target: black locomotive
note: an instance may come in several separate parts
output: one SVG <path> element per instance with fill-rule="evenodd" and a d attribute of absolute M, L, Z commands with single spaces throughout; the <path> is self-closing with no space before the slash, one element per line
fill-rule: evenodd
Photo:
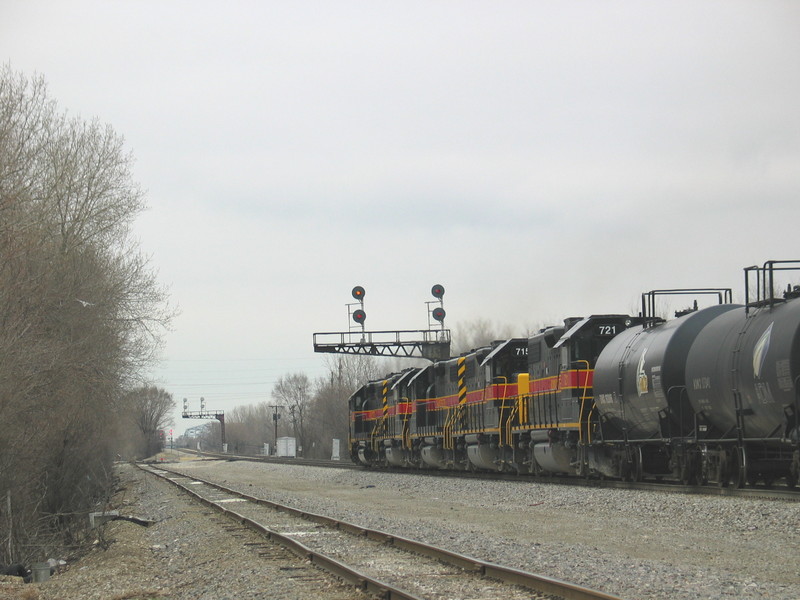
<path fill-rule="evenodd" d="M 349 400 L 351 458 L 367 466 L 503 471 L 534 474 L 565 474 L 638 480 L 650 478 L 740 486 L 783 479 L 793 488 L 800 470 L 800 289 L 796 286 L 779 295 L 774 290 L 776 272 L 799 269 L 800 261 L 768 261 L 764 266 L 745 268 L 745 305 L 732 304 L 730 290 L 661 290 L 643 295 L 641 314 L 634 316 L 612 314 L 566 319 L 563 325 L 544 329 L 532 337 L 498 341 L 460 356 L 392 374 L 362 386 Z M 663 294 L 716 294 L 719 303 L 697 310 L 697 304 L 668 321 L 655 316 L 656 299 Z"/>

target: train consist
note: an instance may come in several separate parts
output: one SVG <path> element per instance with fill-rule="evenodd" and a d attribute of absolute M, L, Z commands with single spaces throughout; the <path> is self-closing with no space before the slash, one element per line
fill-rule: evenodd
<path fill-rule="evenodd" d="M 521 474 L 560 474 L 640 480 L 648 478 L 742 486 L 781 479 L 794 488 L 800 472 L 800 288 L 794 285 L 779 295 L 773 291 L 775 272 L 799 269 L 800 261 L 770 261 L 763 266 L 745 268 L 745 305 L 732 304 L 730 290 L 661 290 L 643 295 L 641 315 L 599 315 L 566 319 L 562 325 L 546 328 L 531 337 L 502 340 L 457 357 L 398 372 L 366 384 L 350 397 L 350 453 L 354 462 L 368 466 L 517 472 Z M 697 310 L 697 305 L 668 321 L 654 316 L 657 297 L 676 294 L 715 294 L 719 303 Z"/>

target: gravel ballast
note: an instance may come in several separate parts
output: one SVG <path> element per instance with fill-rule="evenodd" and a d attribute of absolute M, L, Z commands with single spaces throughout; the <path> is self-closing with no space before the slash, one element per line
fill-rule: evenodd
<path fill-rule="evenodd" d="M 800 597 L 800 565 L 796 559 L 800 543 L 799 505 L 794 502 L 686 495 L 677 493 L 587 488 L 521 481 L 503 482 L 368 471 L 317 468 L 238 461 L 186 463 L 180 466 L 185 472 L 225 483 L 247 493 L 430 543 L 482 559 L 568 581 L 630 599 L 750 599 L 795 600 Z"/>
<path fill-rule="evenodd" d="M 582 488 L 522 481 L 504 482 L 234 461 L 193 461 L 167 466 L 278 502 L 434 544 L 475 557 L 600 590 L 627 599 L 750 599 L 795 600 L 800 597 L 800 565 L 797 560 L 800 537 L 799 504 L 779 501 L 681 495 L 676 493 Z M 103 536 L 109 548 L 98 548 L 47 583 L 25 586 L 28 600 L 90 598 L 307 598 L 324 586 L 345 600 L 364 596 L 327 578 L 291 577 L 299 562 L 287 552 L 261 557 L 255 551 L 256 538 L 230 526 L 230 522 L 193 503 L 170 486 L 127 465 L 120 467 L 126 492 L 119 512 L 157 521 L 149 529 L 122 520 L 105 525 Z"/>

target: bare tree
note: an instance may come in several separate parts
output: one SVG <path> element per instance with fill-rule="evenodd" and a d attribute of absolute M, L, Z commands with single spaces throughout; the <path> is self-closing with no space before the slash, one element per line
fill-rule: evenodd
<path fill-rule="evenodd" d="M 236 407 L 226 415 L 226 436 L 229 446 L 236 453 L 259 454 L 263 449 L 263 444 L 272 439 L 272 418 L 267 403 L 258 403 L 260 404 Z"/>
<path fill-rule="evenodd" d="M 131 412 L 131 417 L 141 437 L 141 456 L 151 456 L 161 450 L 161 441 L 158 430 L 164 431 L 173 424 L 171 413 L 175 408 L 176 403 L 172 395 L 165 390 L 154 386 L 144 386 L 131 391 L 125 396 L 125 403 Z"/>
<path fill-rule="evenodd" d="M 309 428 L 315 442 L 313 450 L 318 457 L 329 457 L 333 439 L 347 440 L 349 433 L 349 420 L 348 399 L 360 386 L 379 375 L 385 368 L 373 357 L 346 355 L 339 355 L 328 359 L 328 376 L 317 379 L 315 386 Z"/>
<path fill-rule="evenodd" d="M 140 384 L 142 368 L 152 359 L 172 314 L 166 302 L 166 295 L 130 235 L 131 222 L 143 208 L 143 194 L 131 177 L 132 157 L 124 152 L 122 138 L 107 126 L 59 115 L 41 77 L 27 78 L 0 66 L 0 353 L 0 423 L 0 496 L 12 505 L 13 520 L 0 515 L 0 563 L 25 560 L 23 547 L 34 548 L 33 538 L 42 533 L 20 524 L 45 523 L 48 530 L 60 529 L 71 535 L 71 524 L 109 485 L 112 458 L 127 412 L 125 390 Z"/>
<path fill-rule="evenodd" d="M 293 432 L 297 441 L 298 451 L 307 449 L 307 443 L 311 441 L 308 437 L 307 427 L 306 423 L 311 401 L 311 386 L 308 376 L 303 373 L 295 373 L 280 377 L 272 391 L 272 398 L 281 405 L 286 407 L 289 414 Z"/>
<path fill-rule="evenodd" d="M 451 355 L 456 356 L 464 352 L 484 346 L 489 345 L 493 340 L 507 339 L 514 337 L 513 328 L 508 325 L 493 323 L 490 319 L 477 318 L 472 320 L 464 322 L 459 322 L 452 330 L 452 334 Z"/>

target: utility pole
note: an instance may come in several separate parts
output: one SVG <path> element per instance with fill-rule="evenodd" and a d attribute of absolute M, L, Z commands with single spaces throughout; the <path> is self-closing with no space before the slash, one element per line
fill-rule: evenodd
<path fill-rule="evenodd" d="M 278 429 L 278 421 L 280 417 L 278 410 L 285 407 L 281 405 L 270 405 L 270 407 L 274 409 L 273 415 L 274 427 L 274 438 L 275 436 L 274 449 L 273 454 L 277 454 Z"/>

